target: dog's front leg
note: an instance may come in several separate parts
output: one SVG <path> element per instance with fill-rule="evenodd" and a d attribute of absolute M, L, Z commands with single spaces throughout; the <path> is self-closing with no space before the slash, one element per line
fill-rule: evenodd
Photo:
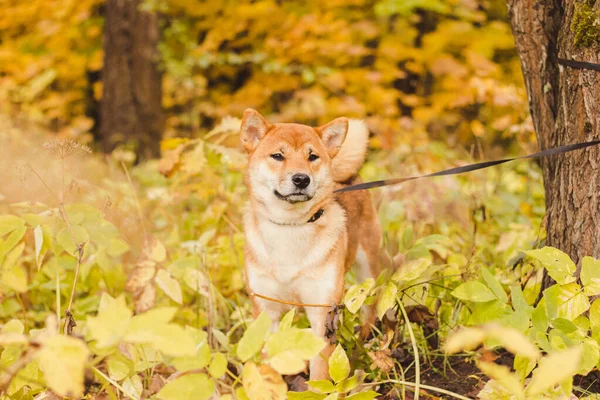
<path fill-rule="evenodd" d="M 341 300 L 343 289 L 343 267 L 341 262 L 338 264 L 330 264 L 323 267 L 321 274 L 311 277 L 306 277 L 297 282 L 297 289 L 302 303 L 325 304 L 329 305 L 338 304 Z M 321 353 L 310 360 L 310 380 L 329 379 L 328 359 L 334 349 L 325 336 L 326 330 L 326 321 L 329 308 L 323 307 L 306 307 L 306 313 L 311 325 L 312 330 L 314 334 L 324 339 L 327 343 L 326 347 L 321 352 Z"/>
<path fill-rule="evenodd" d="M 322 352 L 310 360 L 310 380 L 329 379 L 329 375 L 328 360 L 335 347 L 325 338 L 326 326 L 326 322 L 328 310 L 327 308 L 315 307 L 307 307 L 306 313 L 311 325 L 312 330 L 314 334 L 325 339 L 327 343 L 326 347 L 321 351 Z"/>

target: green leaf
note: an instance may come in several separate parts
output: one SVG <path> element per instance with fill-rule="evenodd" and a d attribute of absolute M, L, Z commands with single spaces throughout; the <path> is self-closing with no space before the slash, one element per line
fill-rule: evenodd
<path fill-rule="evenodd" d="M 133 313 L 127 306 L 123 294 L 116 299 L 105 293 L 103 293 L 98 313 L 96 317 L 88 317 L 86 330 L 87 329 L 88 339 L 96 341 L 96 346 L 100 348 L 106 348 L 116 346 L 122 339 L 128 327 Z"/>
<path fill-rule="evenodd" d="M 596 328 L 600 327 L 600 299 L 597 299 L 592 303 L 589 314 L 589 318 L 590 324 L 592 328 Z"/>
<path fill-rule="evenodd" d="M 10 215 L 0 215 L 0 237 L 5 235 L 14 230 L 25 226 L 25 222 L 23 219 L 16 216 Z"/>
<path fill-rule="evenodd" d="M 265 339 L 271 325 L 271 321 L 266 313 L 262 312 L 249 326 L 240 340 L 237 346 L 237 355 L 243 363 L 260 351 L 265 341 Z"/>
<path fill-rule="evenodd" d="M 213 381 L 205 374 L 193 374 L 191 375 L 185 375 L 167 383 L 156 395 L 157 399 L 164 400 L 190 400 L 188 399 L 206 400 L 211 398 L 215 389 Z"/>
<path fill-rule="evenodd" d="M 27 292 L 27 276 L 25 270 L 21 265 L 15 265 L 3 271 L 0 277 L 2 278 L 0 282 L 12 289 L 16 292 L 21 293 Z"/>
<path fill-rule="evenodd" d="M 511 296 L 511 301 L 514 311 L 521 311 L 526 312 L 530 317 L 533 311 L 533 307 L 529 305 L 525 299 L 522 291 L 520 286 L 510 286 Z"/>
<path fill-rule="evenodd" d="M 295 315 L 295 308 L 293 308 L 287 312 L 280 322 L 278 330 L 284 330 L 289 328 L 292 327 L 293 320 Z"/>
<path fill-rule="evenodd" d="M 155 278 L 154 278 L 157 285 L 165 294 L 178 304 L 182 304 L 182 294 L 181 287 L 178 281 L 173 278 L 167 271 L 163 269 L 159 269 L 156 274 Z"/>
<path fill-rule="evenodd" d="M 571 321 L 564 318 L 555 318 L 552 322 L 552 326 L 556 329 L 558 329 L 567 334 L 577 331 L 577 326 L 572 322 Z"/>
<path fill-rule="evenodd" d="M 174 323 L 164 324 L 160 324 L 152 323 L 150 319 L 146 318 L 141 322 L 136 321 L 137 315 L 133 319 L 125 334 L 124 340 L 131 343 L 147 344 L 164 354 L 169 356 L 176 357 L 194 356 L 196 353 L 196 347 L 193 339 L 189 332 L 182 327 Z"/>
<path fill-rule="evenodd" d="M 4 246 L 4 251 L 7 251 L 13 248 L 23 238 L 27 230 L 28 229 L 24 226 L 23 226 L 16 229 L 10 233 L 5 242 L 3 248 Z M 6 262 L 5 265 L 6 265 L 10 263 Z M 24 245 L 24 243 L 21 244 Z"/>
<path fill-rule="evenodd" d="M 411 260 L 405 263 L 393 274 L 391 279 L 396 282 L 406 282 L 411 281 L 420 277 L 423 273 L 432 263 L 431 259 L 427 258 L 418 258 L 420 259 Z M 425 251 L 429 254 L 428 250 Z"/>
<path fill-rule="evenodd" d="M 320 393 L 330 393 L 334 390 L 334 386 L 332 382 L 328 380 L 318 380 L 314 381 L 308 381 L 307 384 L 313 389 Z"/>
<path fill-rule="evenodd" d="M 354 314 L 360 309 L 369 294 L 375 283 L 374 279 L 368 278 L 361 284 L 356 284 L 350 287 L 344 298 L 344 303 L 349 311 Z"/>
<path fill-rule="evenodd" d="M 552 353 L 542 358 L 539 363 L 538 367 L 533 372 L 532 378 L 526 389 L 526 396 L 533 396 L 541 394 L 557 385 L 562 381 L 575 375 L 579 367 L 583 346 L 576 346 L 565 351 Z"/>
<path fill-rule="evenodd" d="M 117 257 L 125 253 L 130 249 L 129 244 L 122 239 L 116 238 L 112 238 L 110 241 L 108 246 L 106 250 L 108 255 L 112 256 L 113 257 Z"/>
<path fill-rule="evenodd" d="M 330 357 L 329 362 L 329 374 L 336 384 L 349 376 L 350 370 L 350 366 L 348 358 L 343 348 L 338 344 L 333 352 Z"/>
<path fill-rule="evenodd" d="M 213 355 L 213 359 L 210 365 L 209 370 L 210 375 L 214 378 L 217 379 L 224 375 L 226 371 L 227 367 L 227 359 L 225 355 L 221 353 L 216 353 Z"/>
<path fill-rule="evenodd" d="M 293 374 L 298 373 L 304 369 L 306 361 L 317 355 L 326 345 L 323 339 L 314 335 L 310 330 L 296 328 L 292 327 L 274 334 L 268 339 L 265 348 L 269 357 L 268 363 L 278 372 L 282 374 Z"/>
<path fill-rule="evenodd" d="M 582 266 L 580 278 L 582 283 L 584 287 L 584 293 L 588 296 L 593 296 L 600 295 L 600 261 L 588 256 L 587 256 L 582 259 Z"/>
<path fill-rule="evenodd" d="M 464 301 L 483 302 L 487 302 L 492 300 L 496 300 L 496 296 L 491 292 L 489 288 L 482 283 L 477 281 L 469 281 L 462 284 L 454 290 L 451 294 L 455 297 L 460 299 Z"/>
<path fill-rule="evenodd" d="M 0 330 L 0 346 L 7 347 L 17 345 L 24 345 L 29 343 L 28 337 L 24 333 L 24 326 L 22 322 L 18 320 L 14 319 L 6 323 Z M 0 361 L 0 368 L 2 367 L 2 363 Z"/>
<path fill-rule="evenodd" d="M 584 295 L 579 285 L 574 283 L 563 285 L 554 285 L 544 291 L 543 295 L 546 302 L 546 308 L 547 314 L 550 319 L 554 319 L 559 317 L 567 319 L 571 321 L 590 308 L 590 304 L 587 296 Z"/>
<path fill-rule="evenodd" d="M 600 348 L 597 341 L 591 338 L 585 338 L 583 342 L 583 346 L 581 362 L 580 367 L 577 373 L 580 375 L 586 375 L 593 370 L 600 358 Z"/>
<path fill-rule="evenodd" d="M 573 282 L 577 279 L 573 275 L 576 270 L 576 266 L 567 254 L 555 248 L 546 246 L 546 247 L 540 249 L 525 251 L 524 253 L 533 258 L 541 262 L 541 263 L 547 270 L 549 275 L 558 283 L 562 285 Z"/>
<path fill-rule="evenodd" d="M 378 318 L 382 319 L 386 312 L 395 305 L 397 291 L 397 287 L 393 282 L 389 282 L 384 288 L 377 302 L 376 306 L 376 310 Z"/>
<path fill-rule="evenodd" d="M 525 379 L 531 372 L 535 367 L 538 363 L 536 361 L 518 354 L 515 357 L 513 364 L 513 368 L 515 369 L 515 372 L 521 383 L 523 383 Z"/>
<path fill-rule="evenodd" d="M 209 364 L 211 355 L 210 348 L 207 343 L 203 343 L 197 350 L 197 354 L 192 356 L 178 357 L 172 360 L 172 364 L 178 371 L 183 372 L 189 371 L 195 369 L 203 368 Z"/>
<path fill-rule="evenodd" d="M 349 378 L 343 380 L 335 385 L 335 391 L 341 393 L 347 393 L 353 390 L 363 383 L 365 378 L 365 374 L 363 370 L 356 370 L 353 376 Z"/>
<path fill-rule="evenodd" d="M 512 313 L 505 316 L 500 319 L 500 323 L 506 326 L 512 327 L 521 332 L 525 332 L 530 326 L 530 318 L 525 312 L 521 311 L 516 311 Z"/>
<path fill-rule="evenodd" d="M 107 365 L 109 377 L 114 380 L 119 381 L 124 379 L 129 376 L 133 373 L 133 362 L 127 358 L 122 355 L 118 350 L 115 354 L 108 356 L 107 361 Z"/>
<path fill-rule="evenodd" d="M 84 371 L 90 352 L 84 342 L 69 336 L 59 335 L 50 338 L 44 341 L 42 348 L 37 355 L 39 362 L 40 368 L 44 373 L 45 380 L 49 387 L 57 394 L 61 396 L 74 397 L 80 398 L 83 393 Z"/>
<path fill-rule="evenodd" d="M 16 319 L 12 319 L 3 325 L 1 329 L 0 328 L 0 333 L 12 333 L 23 334 L 24 332 L 24 324 L 20 321 Z"/>
<path fill-rule="evenodd" d="M 17 265 L 18 261 L 21 257 L 25 246 L 25 242 L 23 242 L 17 246 L 13 249 L 9 251 L 7 255 L 5 256 L 4 261 L 2 265 L 0 265 L 0 270 L 7 270 Z M 0 261 L 2 261 L 2 242 L 0 238 Z M 6 246 L 5 247 L 6 250 Z"/>
<path fill-rule="evenodd" d="M 196 354 L 191 356 L 179 357 L 172 360 L 171 363 L 178 371 L 183 372 L 195 369 L 203 368 L 210 363 L 211 357 L 211 352 L 208 343 L 208 333 L 202 330 L 195 329 L 188 326 L 185 328 L 193 339 L 196 349 Z"/>
<path fill-rule="evenodd" d="M 539 331 L 545 332 L 547 329 L 549 324 L 549 320 L 547 314 L 546 307 L 546 303 L 545 299 L 542 299 L 534 310 L 532 314 L 532 325 Z"/>
<path fill-rule="evenodd" d="M 88 240 L 89 236 L 86 230 L 81 226 L 73 226 L 72 230 L 73 232 L 73 236 L 68 228 L 64 228 L 58 233 L 56 241 L 61 245 L 66 252 L 75 257 L 77 257 L 76 250 L 78 245 L 83 243 Z"/>
<path fill-rule="evenodd" d="M 177 307 L 159 307 L 150 310 L 141 314 L 134 316 L 131 321 L 130 330 L 135 331 L 146 329 L 151 326 L 162 325 L 168 324 L 174 317 L 177 311 Z"/>
<path fill-rule="evenodd" d="M 491 289 L 493 293 L 501 302 L 506 303 L 508 302 L 508 298 L 504 290 L 501 285 L 493 275 L 484 267 L 482 267 L 481 272 L 484 280 L 489 288 Z"/>

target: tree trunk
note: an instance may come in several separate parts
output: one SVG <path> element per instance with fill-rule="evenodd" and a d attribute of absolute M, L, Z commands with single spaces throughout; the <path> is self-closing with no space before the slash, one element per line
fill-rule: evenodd
<path fill-rule="evenodd" d="M 161 104 L 161 75 L 158 68 L 158 50 L 159 32 L 157 15 L 139 11 L 140 0 L 106 0 L 104 39 L 103 95 L 101 104 L 100 123 L 100 133 L 104 149 L 107 153 L 123 142 L 134 144 L 138 157 L 147 158 L 159 155 L 159 145 L 164 123 Z"/>
<path fill-rule="evenodd" d="M 593 6 L 594 1 L 574 0 L 508 0 L 509 16 L 529 98 L 530 109 L 540 149 L 600 138 L 600 72 L 559 65 L 557 58 L 600 63 L 600 28 L 596 25 L 599 19 L 598 4 Z M 600 254 L 600 148 L 594 147 L 543 159 L 542 166 L 546 197 L 547 219 L 547 244 L 565 251 L 578 264 L 582 257 L 588 255 L 598 258 Z"/>

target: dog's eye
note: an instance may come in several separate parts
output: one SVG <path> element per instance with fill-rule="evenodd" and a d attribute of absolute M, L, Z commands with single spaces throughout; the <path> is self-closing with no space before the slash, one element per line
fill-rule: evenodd
<path fill-rule="evenodd" d="M 312 162 L 313 161 L 317 161 L 315 160 L 319 159 L 319 156 L 315 154 L 310 154 L 308 158 L 308 160 Z"/>
<path fill-rule="evenodd" d="M 279 161 L 283 161 L 284 159 L 283 155 L 280 153 L 275 153 L 270 155 L 272 159 Z"/>

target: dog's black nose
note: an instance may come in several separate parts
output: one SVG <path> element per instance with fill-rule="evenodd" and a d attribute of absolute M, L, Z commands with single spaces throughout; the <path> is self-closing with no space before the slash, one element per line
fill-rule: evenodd
<path fill-rule="evenodd" d="M 292 181 L 297 188 L 302 189 L 306 188 L 310 183 L 310 178 L 308 175 L 304 174 L 294 174 L 292 177 Z"/>

